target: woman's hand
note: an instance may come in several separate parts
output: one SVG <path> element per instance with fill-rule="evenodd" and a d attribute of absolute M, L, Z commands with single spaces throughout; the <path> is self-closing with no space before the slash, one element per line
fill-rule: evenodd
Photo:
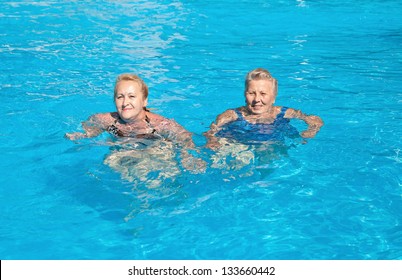
<path fill-rule="evenodd" d="M 181 163 L 183 167 L 184 168 L 192 173 L 204 173 L 206 169 L 206 162 L 203 160 L 199 158 L 195 157 L 186 150 L 183 150 L 182 152 L 181 159 Z"/>
<path fill-rule="evenodd" d="M 87 135 L 83 133 L 79 132 L 75 132 L 73 133 L 66 133 L 65 136 L 67 139 L 72 140 L 76 140 L 84 138 L 87 138 Z"/>

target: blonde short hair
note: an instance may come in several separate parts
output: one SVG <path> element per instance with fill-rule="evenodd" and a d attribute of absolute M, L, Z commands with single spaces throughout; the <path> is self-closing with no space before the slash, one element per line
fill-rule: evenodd
<path fill-rule="evenodd" d="M 114 91 L 114 95 L 116 95 L 116 91 L 117 85 L 120 81 L 133 81 L 139 83 L 141 86 L 144 99 L 147 99 L 148 95 L 148 87 L 142 79 L 138 76 L 134 74 L 126 73 L 118 76 L 115 83 Z"/>
<path fill-rule="evenodd" d="M 277 80 L 273 77 L 272 76 L 269 71 L 263 68 L 256 68 L 248 73 L 246 76 L 245 81 L 245 90 L 247 91 L 248 86 L 250 81 L 257 80 L 268 80 L 273 82 L 274 88 L 274 92 L 277 96 L 278 88 Z"/>

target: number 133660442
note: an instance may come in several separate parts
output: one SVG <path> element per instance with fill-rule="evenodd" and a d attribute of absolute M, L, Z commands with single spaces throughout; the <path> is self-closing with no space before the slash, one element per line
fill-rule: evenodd
<path fill-rule="evenodd" d="M 222 275 L 224 276 L 237 275 L 259 275 L 274 276 L 275 274 L 275 267 L 222 267 Z"/>

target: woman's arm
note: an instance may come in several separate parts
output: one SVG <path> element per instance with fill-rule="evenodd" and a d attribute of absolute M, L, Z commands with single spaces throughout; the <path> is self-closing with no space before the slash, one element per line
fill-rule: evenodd
<path fill-rule="evenodd" d="M 206 132 L 203 135 L 207 137 L 207 142 L 206 146 L 209 148 L 214 149 L 218 148 L 220 145 L 218 139 L 215 135 L 221 130 L 224 125 L 230 122 L 235 121 L 238 117 L 234 110 L 230 109 L 217 116 L 216 120 L 210 125 L 210 129 Z"/>
<path fill-rule="evenodd" d="M 109 114 L 95 114 L 90 117 L 87 121 L 83 122 L 82 121 L 82 125 L 84 132 L 79 132 L 67 133 L 66 132 L 65 137 L 71 140 L 75 140 L 84 138 L 88 138 L 95 137 L 99 135 L 106 130 L 107 125 L 106 125 L 108 117 Z"/>
<path fill-rule="evenodd" d="M 302 111 L 289 108 L 286 112 L 284 117 L 287 118 L 291 118 L 300 119 L 304 121 L 308 126 L 307 129 L 301 132 L 301 136 L 304 138 L 313 138 L 324 124 L 322 120 L 319 116 L 311 115 L 307 115 L 302 112 Z"/>
<path fill-rule="evenodd" d="M 181 149 L 180 155 L 181 159 L 181 163 L 184 168 L 194 173 L 204 172 L 206 168 L 206 162 L 201 159 L 194 156 L 190 151 L 190 150 L 198 152 L 192 138 L 192 133 L 188 131 L 182 126 L 173 120 L 165 119 L 160 123 L 166 133 L 162 133 L 165 135 L 171 140 L 179 145 Z"/>
<path fill-rule="evenodd" d="M 162 135 L 167 135 L 169 139 L 177 143 L 183 147 L 186 148 L 195 148 L 195 145 L 192 139 L 192 133 L 188 131 L 182 126 L 175 121 L 169 119 L 165 119 L 165 120 L 161 122 L 161 124 L 166 133 L 162 133 Z"/>

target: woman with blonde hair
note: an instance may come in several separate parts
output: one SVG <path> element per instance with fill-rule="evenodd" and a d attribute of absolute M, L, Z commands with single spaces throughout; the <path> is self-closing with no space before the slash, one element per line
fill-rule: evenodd
<path fill-rule="evenodd" d="M 71 140 L 95 137 L 106 131 L 121 141 L 115 142 L 122 146 L 106 157 L 105 163 L 121 173 L 125 179 L 132 181 L 138 179 L 142 181 L 148 180 L 147 176 L 152 171 L 158 170 L 159 174 L 152 183 L 153 186 L 160 185 L 164 180 L 180 173 L 174 158 L 176 146 L 180 148 L 181 163 L 184 168 L 196 172 L 204 170 L 205 162 L 195 157 L 188 151 L 195 148 L 192 138 L 192 134 L 175 121 L 149 111 L 146 107 L 148 103 L 148 87 L 141 78 L 133 74 L 123 74 L 118 76 L 114 89 L 114 101 L 116 108 L 116 112 L 98 113 L 91 116 L 82 125 L 84 132 L 67 133 L 66 137 Z"/>
<path fill-rule="evenodd" d="M 243 143 L 256 142 L 273 142 L 283 140 L 285 134 L 291 131 L 294 135 L 295 129 L 289 125 L 290 119 L 299 119 L 303 121 L 307 124 L 307 129 L 300 133 L 301 137 L 306 138 L 313 138 L 323 125 L 323 122 L 320 117 L 312 115 L 305 115 L 302 111 L 282 106 L 274 105 L 278 90 L 277 80 L 265 69 L 261 68 L 257 68 L 248 73 L 245 80 L 245 89 L 244 93 L 246 105 L 233 109 L 229 109 L 217 116 L 216 120 L 211 125 L 209 130 L 205 134 L 208 139 L 207 146 L 211 148 L 220 146 L 218 139 L 223 137 L 236 140 Z"/>

